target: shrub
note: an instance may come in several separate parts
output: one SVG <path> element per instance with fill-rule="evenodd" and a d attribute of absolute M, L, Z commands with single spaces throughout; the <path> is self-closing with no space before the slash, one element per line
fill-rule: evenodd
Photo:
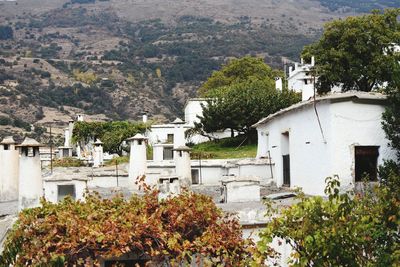
<path fill-rule="evenodd" d="M 42 200 L 42 207 L 24 210 L 19 214 L 19 218 L 6 240 L 4 251 L 0 259 L 0 266 L 16 265 L 21 266 L 88 266 L 83 263 L 98 266 L 99 258 L 119 257 L 129 253 L 139 254 L 145 258 L 149 257 L 153 262 L 170 262 L 172 266 L 177 266 L 181 263 L 190 262 L 202 255 L 209 263 L 208 266 L 244 266 L 250 255 L 249 251 L 252 247 L 252 241 L 242 239 L 242 231 L 238 220 L 222 213 L 209 197 L 189 192 L 185 192 L 175 197 L 159 201 L 157 191 L 146 191 L 143 197 L 135 195 L 128 200 L 119 195 L 111 199 L 103 199 L 96 195 L 88 195 L 85 202 L 74 201 L 70 198 L 66 198 L 58 205 Z"/>

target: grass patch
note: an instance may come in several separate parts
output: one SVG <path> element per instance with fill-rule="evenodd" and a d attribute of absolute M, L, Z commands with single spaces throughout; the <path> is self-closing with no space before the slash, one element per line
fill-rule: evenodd
<path fill-rule="evenodd" d="M 125 163 L 128 163 L 129 161 L 129 156 L 123 156 L 121 157 L 117 157 L 105 162 L 104 165 L 107 166 L 115 166 L 117 162 L 118 165 Z"/>
<path fill-rule="evenodd" d="M 84 162 L 81 160 L 75 158 L 65 157 L 67 158 L 57 159 L 53 160 L 53 167 L 81 167 L 85 166 Z"/>
<path fill-rule="evenodd" d="M 240 137 L 230 138 L 226 138 L 216 141 L 211 141 L 195 145 L 192 148 L 192 154 L 191 158 L 195 159 L 201 156 L 201 158 L 214 159 L 239 158 L 255 158 L 257 151 L 257 144 L 247 144 L 247 141 L 243 142 L 244 139 L 241 135 Z"/>

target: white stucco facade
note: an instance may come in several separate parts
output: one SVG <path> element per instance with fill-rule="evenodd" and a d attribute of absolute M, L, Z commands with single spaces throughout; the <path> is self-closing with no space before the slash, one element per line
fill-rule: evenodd
<path fill-rule="evenodd" d="M 19 168 L 19 154 L 15 147 L 15 143 L 11 136 L 12 142 L 4 142 L 0 143 L 0 202 L 14 201 L 18 199 L 18 190 Z"/>
<path fill-rule="evenodd" d="M 314 77 L 312 74 L 312 69 L 315 65 L 315 60 L 313 56 L 310 64 L 304 63 L 302 58 L 301 63 L 296 62 L 294 66 L 289 68 L 289 75 L 287 79 L 288 85 L 288 89 L 302 94 L 302 101 L 308 100 L 314 96 L 315 87 L 315 83 L 318 81 L 318 77 Z M 334 86 L 331 88 L 331 92 L 340 92 L 342 91 L 340 86 Z"/>
<path fill-rule="evenodd" d="M 97 167 L 95 168 L 102 166 L 104 162 L 103 144 L 98 138 L 97 140 L 93 145 L 93 167 Z"/>
<path fill-rule="evenodd" d="M 152 125 L 150 129 L 146 134 L 149 139 L 150 144 L 164 143 L 168 142 L 171 136 L 175 139 L 183 140 L 185 142 L 181 145 L 185 145 L 187 143 L 192 143 L 196 144 L 204 142 L 209 141 L 209 138 L 198 134 L 187 138 L 183 136 L 186 131 L 194 127 L 195 122 L 200 122 L 199 116 L 200 118 L 203 113 L 202 105 L 207 106 L 207 99 L 201 98 L 192 98 L 194 99 L 189 99 L 184 108 L 184 120 L 179 130 L 177 129 L 177 125 L 176 121 L 180 121 L 180 119 L 176 119 L 175 122 L 170 123 L 166 124 L 162 124 Z M 226 138 L 231 136 L 230 130 L 225 130 L 211 133 L 207 133 L 211 138 L 216 139 Z"/>
<path fill-rule="evenodd" d="M 394 158 L 394 152 L 387 146 L 388 142 L 381 126 L 381 117 L 386 99 L 383 95 L 368 93 L 343 93 L 316 99 L 316 108 L 321 126 L 320 128 L 315 108 L 312 101 L 302 102 L 270 116 L 256 124 L 258 135 L 258 143 L 257 158 L 268 158 L 270 153 L 271 160 L 274 164 L 273 175 L 276 184 L 281 187 L 284 183 L 283 178 L 283 155 L 290 155 L 290 188 L 301 187 L 305 193 L 313 195 L 324 195 L 325 178 L 339 175 L 343 189 L 351 189 L 355 183 L 355 146 L 369 146 L 378 147 L 379 155 L 377 161 L 378 165 L 382 164 L 384 159 Z"/>
<path fill-rule="evenodd" d="M 207 99 L 203 98 L 192 98 L 194 99 L 189 99 L 184 108 L 185 118 L 185 122 L 191 126 L 194 126 L 195 121 L 196 123 L 200 122 L 200 120 L 197 116 L 202 116 L 203 112 L 202 104 L 203 105 L 207 106 Z"/>
<path fill-rule="evenodd" d="M 40 206 L 40 198 L 44 195 L 43 188 L 43 182 L 42 178 L 40 157 L 39 150 L 40 144 L 34 140 L 29 138 L 25 138 L 24 142 L 18 146 L 20 154 L 19 171 L 19 200 L 18 209 L 21 210 L 27 208 L 32 208 Z"/>
<path fill-rule="evenodd" d="M 87 179 L 70 179 L 63 178 L 59 179 L 44 179 L 44 195 L 47 200 L 53 203 L 58 203 L 65 195 L 61 195 L 62 187 L 71 187 L 72 192 L 68 192 L 71 197 L 76 200 L 84 201 L 84 197 L 87 189 Z"/>

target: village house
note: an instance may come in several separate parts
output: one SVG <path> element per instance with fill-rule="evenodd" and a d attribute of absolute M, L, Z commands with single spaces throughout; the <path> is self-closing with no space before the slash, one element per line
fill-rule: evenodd
<path fill-rule="evenodd" d="M 303 57 L 300 63 L 296 62 L 295 61 L 294 66 L 290 66 L 289 68 L 287 80 L 288 85 L 288 89 L 298 93 L 301 93 L 302 97 L 302 101 L 308 100 L 314 96 L 315 88 L 315 84 L 319 79 L 313 73 L 313 69 L 315 66 L 315 57 L 311 57 L 311 63 L 309 64 L 304 62 Z M 330 91 L 334 93 L 341 92 L 341 86 L 333 86 Z M 280 79 L 276 82 L 278 90 L 282 88 L 282 80 Z"/>
<path fill-rule="evenodd" d="M 395 154 L 388 146 L 388 141 L 382 128 L 381 118 L 385 108 L 386 98 L 383 94 L 376 93 L 348 92 L 337 94 L 331 94 L 311 100 L 298 103 L 269 116 L 264 118 L 254 125 L 258 133 L 258 141 L 257 158 L 270 158 L 273 164 L 273 178 L 277 186 L 292 188 L 300 187 L 306 194 L 315 195 L 324 195 L 325 178 L 338 175 L 343 189 L 351 189 L 367 175 L 370 181 L 377 181 L 377 168 L 386 159 L 393 159 Z"/>
<path fill-rule="evenodd" d="M 195 124 L 200 122 L 200 118 L 203 113 L 203 106 L 207 105 L 207 99 L 203 98 L 192 98 L 187 101 L 184 108 L 184 122 L 179 118 L 175 119 L 173 122 L 165 124 L 158 124 L 152 125 L 150 129 L 145 135 L 149 138 L 149 143 L 153 145 L 156 144 L 165 144 L 163 147 L 165 151 L 167 159 L 171 153 L 171 146 L 168 146 L 168 144 L 172 144 L 177 134 L 179 135 L 183 134 L 188 130 L 194 128 Z M 197 134 L 190 137 L 185 137 L 185 143 L 191 143 L 196 144 L 204 142 L 209 141 L 208 137 Z M 229 130 L 224 131 L 217 132 L 211 133 L 206 134 L 213 139 L 219 139 L 232 136 Z"/>

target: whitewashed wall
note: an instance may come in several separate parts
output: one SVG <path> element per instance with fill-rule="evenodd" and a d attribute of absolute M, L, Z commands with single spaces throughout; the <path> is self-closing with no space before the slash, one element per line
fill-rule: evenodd
<path fill-rule="evenodd" d="M 86 181 L 84 180 L 60 181 L 55 181 L 46 180 L 44 183 L 45 199 L 53 203 L 57 203 L 58 201 L 58 185 L 74 185 L 75 187 L 75 199 L 78 200 L 84 200 L 84 195 L 86 191 L 87 188 Z"/>
<path fill-rule="evenodd" d="M 388 141 L 385 136 L 381 123 L 382 121 L 381 117 L 385 107 L 378 105 L 370 105 L 358 103 L 341 102 L 331 105 L 331 114 L 332 126 L 334 138 L 331 143 L 332 148 L 332 172 L 338 175 L 342 180 L 343 186 L 351 186 L 354 182 L 355 175 L 354 170 L 355 166 L 354 157 L 355 146 L 379 146 L 378 166 L 382 164 L 384 159 L 395 158 L 395 152 L 388 147 Z"/>
<path fill-rule="evenodd" d="M 19 170 L 19 210 L 27 208 L 31 208 L 39 206 L 40 202 L 40 198 L 44 195 L 43 188 L 43 184 L 41 170 L 41 165 L 39 153 L 39 148 L 34 148 L 36 152 L 34 157 L 25 156 L 24 154 L 20 155 Z"/>
<path fill-rule="evenodd" d="M 185 116 L 185 123 L 190 124 L 188 125 L 194 126 L 194 122 L 198 122 L 201 120 L 196 116 L 202 116 L 203 112 L 201 105 L 207 105 L 207 101 L 206 101 L 203 99 L 190 99 L 187 103 L 184 110 Z"/>
<path fill-rule="evenodd" d="M 10 201 L 18 199 L 19 169 L 19 151 L 15 150 L 0 150 L 0 201 Z"/>
<path fill-rule="evenodd" d="M 381 128 L 380 117 L 384 108 L 378 105 L 360 104 L 349 101 L 331 104 L 318 102 L 317 108 L 326 142 L 325 143 L 312 105 L 285 114 L 257 128 L 259 140 L 257 157 L 263 157 L 267 155 L 266 151 L 270 150 L 272 159 L 275 164 L 274 178 L 278 186 L 283 185 L 282 132 L 289 131 L 289 137 L 291 187 L 301 187 L 305 193 L 315 195 L 324 195 L 325 178 L 337 174 L 339 175 L 344 188 L 348 188 L 354 180 L 354 145 L 380 145 L 380 151 L 379 164 L 385 158 L 391 158 L 394 154 L 387 146 L 387 141 Z"/>

